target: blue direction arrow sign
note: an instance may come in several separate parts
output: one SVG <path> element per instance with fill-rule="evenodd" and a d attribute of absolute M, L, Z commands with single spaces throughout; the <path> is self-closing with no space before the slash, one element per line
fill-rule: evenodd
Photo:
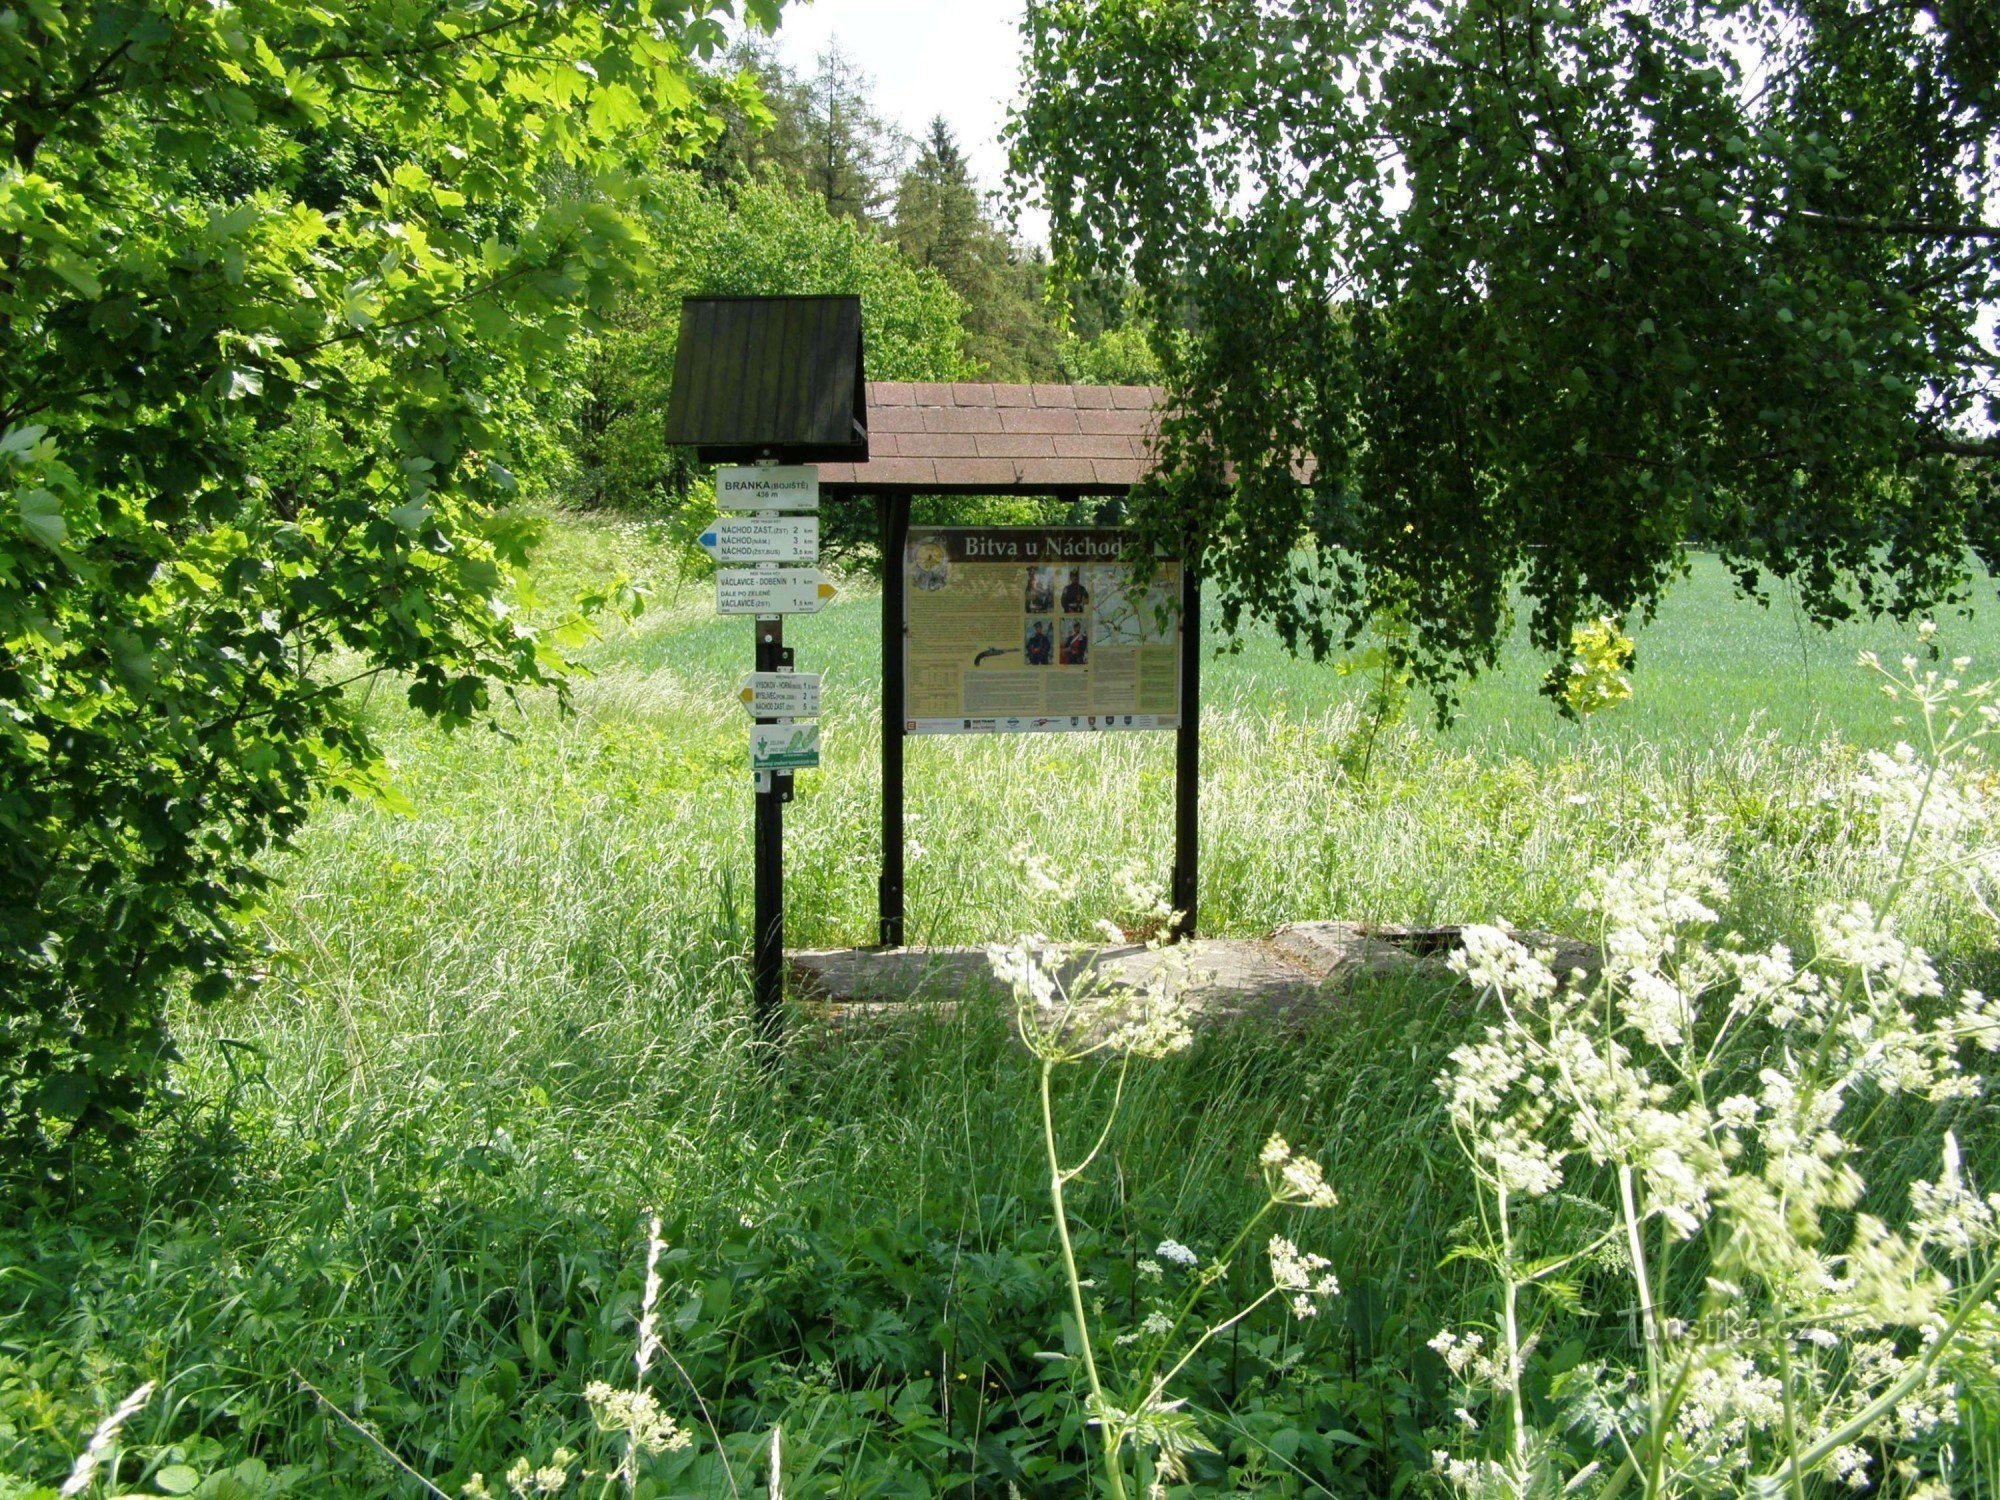
<path fill-rule="evenodd" d="M 718 561 L 729 563 L 817 563 L 819 552 L 819 524 L 817 515 L 808 514 L 795 516 L 761 517 L 722 516 L 698 537 L 698 544 Z"/>

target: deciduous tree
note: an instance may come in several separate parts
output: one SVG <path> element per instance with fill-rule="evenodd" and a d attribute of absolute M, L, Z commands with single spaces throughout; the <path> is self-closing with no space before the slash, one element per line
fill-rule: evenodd
<path fill-rule="evenodd" d="M 553 6 L 526 0 L 259 0 L 195 7 L 165 0 L 30 1 L 0 11 L 0 668 L 0 1135 L 13 1144 L 82 1126 L 126 1127 L 170 1052 L 162 1008 L 177 983 L 211 999 L 248 974 L 239 919 L 264 884 L 263 858 L 299 830 L 315 792 L 374 785 L 376 757 L 344 690 L 358 678 L 393 673 L 418 708 L 451 723 L 485 714 L 492 685 L 556 680 L 559 652 L 508 610 L 504 589 L 532 534 L 507 508 L 537 438 L 532 400 L 644 248 L 633 161 L 696 150 L 711 129 L 690 57 L 719 46 L 731 0 L 633 0 Z M 589 191 L 548 198 L 553 174 L 587 182 Z M 775 25 L 777 0 L 746 0 L 757 20 Z"/>
<path fill-rule="evenodd" d="M 1559 652 L 1576 621 L 1655 604 L 1694 536 L 1719 550 L 1747 589 L 1790 578 L 1815 620 L 1916 611 L 1965 594 L 1977 560 L 2000 566 L 1992 301 L 2000 287 L 2000 10 L 1975 0 L 1030 0 L 1028 96 L 1014 135 L 1015 166 L 1046 198 L 1063 269 L 1135 276 L 1159 329 L 1187 331 L 1159 342 L 1178 412 L 1164 433 L 1169 475 L 1152 499 L 1153 524 L 1192 538 L 1234 619 L 1248 609 L 1315 654 L 1352 639 L 1385 603 L 1409 610 L 1413 664 L 1436 687 L 1493 661 L 1520 587 L 1538 645 Z"/>

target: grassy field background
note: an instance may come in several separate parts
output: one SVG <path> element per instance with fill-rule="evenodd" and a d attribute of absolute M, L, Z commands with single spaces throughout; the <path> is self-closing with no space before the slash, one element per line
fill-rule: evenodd
<path fill-rule="evenodd" d="M 180 1016 L 183 1086 L 137 1194 L 81 1179 L 0 1235 L 0 1474 L 57 1476 L 97 1416 L 143 1378 L 160 1389 L 130 1425 L 122 1484 L 152 1494 L 178 1465 L 216 1494 L 414 1495 L 568 1445 L 592 1442 L 582 1385 L 629 1368 L 642 1210 L 666 1217 L 667 1398 L 700 1441 L 663 1474 L 657 1494 L 748 1494 L 781 1427 L 790 1495 L 1082 1494 L 1082 1435 L 1061 1367 L 1037 1357 L 1063 1339 L 1027 1073 L 995 1008 L 972 1006 L 872 1033 L 803 1029 L 775 1069 L 747 1057 L 748 799 L 744 717 L 730 695 L 749 658 L 749 624 L 712 618 L 709 591 L 645 525 L 557 519 L 537 580 L 543 612 L 618 572 L 650 588 L 652 607 L 591 645 L 571 717 L 538 700 L 502 715 L 509 733 L 438 734 L 380 685 L 367 703 L 410 807 L 325 806 L 262 917 L 272 977 L 256 996 Z M 1855 653 L 1904 649 L 1899 629 L 1804 630 L 1786 605 L 1746 606 L 1705 558 L 1691 578 L 1641 631 L 1634 700 L 1586 724 L 1561 723 L 1535 691 L 1543 665 L 1518 642 L 1446 729 L 1418 714 L 1384 739 L 1365 783 L 1348 772 L 1361 685 L 1255 637 L 1206 667 L 1203 928 L 1241 934 L 1299 918 L 1515 921 L 1569 931 L 1587 874 L 1673 816 L 1705 825 L 1730 850 L 1733 924 L 1777 937 L 1856 878 L 1824 790 L 1856 754 L 1899 733 Z M 1446 1412 L 1428 1337 L 1477 1315 L 1478 1279 L 1446 1258 L 1470 1198 L 1431 1084 L 1451 1047 L 1481 1024 L 1462 992 L 1431 976 L 1360 988 L 1301 1032 L 1233 1031 L 1141 1073 L 1105 1163 L 1072 1189 L 1084 1257 L 1113 1317 L 1136 1302 L 1135 1258 L 1169 1235 L 1207 1253 L 1260 1197 L 1248 1164 L 1272 1129 L 1324 1160 L 1343 1207 L 1294 1231 L 1333 1258 L 1346 1291 L 1333 1317 L 1256 1322 L 1187 1377 L 1224 1453 L 1193 1493 L 1416 1494 Z M 1134 861 L 1164 879 L 1169 856 L 1170 736 L 934 738 L 910 748 L 911 924 L 919 942 L 1086 935 L 1094 918 L 1121 915 L 1120 872 Z M 786 831 L 791 942 L 857 944 L 872 932 L 876 867 L 877 601 L 854 584 L 823 615 L 787 627 L 801 667 L 826 673 L 825 766 L 802 775 Z M 1979 1102 L 1886 1110 L 1865 1168 L 1884 1199 L 1933 1162 L 1928 1142 L 1953 1122 L 1979 1171 L 1994 1163 L 1996 1132 Z M 1983 973 L 1990 939 L 1947 901 L 1912 916 L 1961 976 Z M 1081 895 L 1061 906 L 1025 893 L 1014 851 L 1031 849 L 1081 877 Z M 1945 620 L 1946 651 L 2000 663 L 2000 621 Z M 1084 1136 L 1109 1084 L 1084 1076 L 1064 1098 L 1065 1118 Z"/>
<path fill-rule="evenodd" d="M 1518 633 L 1499 670 L 1470 685 L 1455 721 L 1440 728 L 1419 700 L 1364 785 L 1350 773 L 1360 730 L 1361 680 L 1291 656 L 1265 633 L 1252 632 L 1204 665 L 1203 927 L 1238 934 L 1305 917 L 1438 922 L 1506 914 L 1560 927 L 1588 853 L 1648 811 L 1629 802 L 1630 787 L 1712 776 L 1743 788 L 1751 764 L 1814 755 L 1830 740 L 1886 747 L 1901 734 L 1858 653 L 1902 654 L 1914 637 L 1889 623 L 1814 630 L 1778 585 L 1768 608 L 1743 600 L 1715 560 L 1700 556 L 1655 623 L 1640 625 L 1633 700 L 1582 724 L 1559 719 L 1537 688 L 1547 664 Z M 337 814 L 315 837 L 329 850 L 353 836 L 427 839 L 465 811 L 510 804 L 509 823 L 552 798 L 597 833 L 587 841 L 625 875 L 650 870 L 677 903 L 704 889 L 720 911 L 747 889 L 750 805 L 743 784 L 745 722 L 732 694 L 750 659 L 750 623 L 714 617 L 709 583 L 680 574 L 678 559 L 640 526 L 564 526 L 550 551 L 545 588 L 553 601 L 616 569 L 650 586 L 653 608 L 583 653 L 597 677 L 579 687 L 577 717 L 560 723 L 547 704 L 528 705 L 515 746 L 465 735 L 449 743 L 389 708 L 378 720 L 423 816 L 400 830 L 371 808 Z M 907 749 L 912 942 L 978 942 L 1032 930 L 1079 938 L 1117 903 L 1115 873 L 1136 860 L 1163 881 L 1171 860 L 1172 736 L 920 737 Z M 804 776 L 786 824 L 790 937 L 800 947 L 872 941 L 879 799 L 879 601 L 853 580 L 828 610 L 787 625 L 801 668 L 825 674 L 824 767 Z M 1026 848 L 1084 877 L 1085 899 L 1056 912 L 1022 898 L 1013 856 Z M 2000 620 L 1994 612 L 1943 621 L 1947 651 L 1995 660 Z M 1521 798 L 1524 778 L 1558 795 Z M 1468 802 L 1494 814 L 1465 825 Z"/>

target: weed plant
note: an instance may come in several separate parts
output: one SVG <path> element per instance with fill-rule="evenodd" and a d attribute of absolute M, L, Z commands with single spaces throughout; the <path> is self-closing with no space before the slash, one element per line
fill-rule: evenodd
<path fill-rule="evenodd" d="M 415 723 L 382 684 L 370 701 L 408 807 L 324 807 L 265 913 L 270 978 L 250 997 L 178 1015 L 178 1090 L 130 1168 L 9 1181 L 0 1266 L 0 1497 L 53 1492 L 105 1418 L 148 1381 L 152 1388 L 102 1445 L 83 1494 L 414 1496 L 568 1449 L 601 1470 L 621 1460 L 586 1393 L 628 1389 L 649 1258 L 646 1208 L 659 1209 L 658 1359 L 643 1383 L 691 1442 L 632 1461 L 634 1494 L 746 1496 L 769 1484 L 775 1457 L 787 1496 L 1077 1495 L 1099 1481 L 1080 1375 L 1064 1344 L 1070 1288 L 1051 1215 L 1036 1071 L 1015 1040 L 1003 988 L 876 1027 L 834 1026 L 801 1009 L 780 1066 L 750 1060 L 746 972 L 749 823 L 742 716 L 729 693 L 747 663 L 747 627 L 721 621 L 645 528 L 561 523 L 538 586 L 548 610 L 622 572 L 651 595 L 647 613 L 598 642 L 572 719 L 530 700 L 495 734 L 440 735 Z M 1448 731 L 1415 716 L 1378 736 L 1365 782 L 1349 773 L 1359 687 L 1254 638 L 1206 668 L 1203 930 L 1248 933 L 1290 919 L 1513 922 L 1573 934 L 1590 870 L 1636 856 L 1663 821 L 1701 829 L 1729 875 L 1721 925 L 1804 946 L 1817 908 L 1874 878 L 1836 793 L 1901 731 L 1848 660 L 1863 645 L 1900 653 L 1887 631 L 1796 641 L 1783 613 L 1727 604 L 1719 574 L 1703 568 L 1637 641 L 1633 700 L 1581 725 L 1556 721 L 1526 660 L 1474 689 Z M 1109 1342 L 1145 1328 L 1166 1243 L 1209 1265 L 1269 1199 L 1258 1156 L 1273 1134 L 1322 1164 L 1342 1203 L 1297 1242 L 1329 1259 L 1342 1293 L 1308 1320 L 1272 1301 L 1203 1344 L 1172 1391 L 1214 1451 L 1189 1451 L 1184 1493 L 1369 1496 L 1436 1493 L 1463 1397 L 1431 1338 L 1486 1316 L 1490 1281 L 1454 1251 L 1479 1205 L 1434 1081 L 1493 1011 L 1453 975 L 1432 971 L 1355 983 L 1302 1023 L 1235 1025 L 1132 1072 L 1102 1153 L 1066 1186 L 1065 1210 L 1087 1317 Z M 913 744 L 911 918 L 919 941 L 983 943 L 1029 930 L 1080 942 L 1121 909 L 1132 868 L 1166 870 L 1171 751 L 1161 736 L 1055 737 Z M 802 777 L 787 832 L 790 939 L 800 946 L 858 942 L 873 927 L 875 605 L 860 596 L 799 625 L 800 665 L 827 671 L 826 768 Z M 2000 1181 L 2000 1138 L 1984 1100 L 1890 1103 L 1856 1140 L 1864 1210 L 1886 1215 L 1940 1170 L 1934 1142 L 1951 1128 L 1970 1182 Z M 1951 986 L 1992 985 L 1990 925 L 1948 889 L 1900 910 Z M 1618 1309 L 1590 1305 L 1548 1328 L 1546 1348 L 1604 1355 L 1626 1334 Z M 1105 1119 L 1118 1067 L 1098 1058 L 1065 1071 L 1063 1119 Z M 1270 1265 L 1245 1255 L 1209 1290 L 1218 1322 L 1270 1289 Z M 1019 843 L 1065 874 L 1065 890 L 1030 893 L 1007 855 Z M 1944 623 L 1953 648 L 2000 660 L 1985 622 Z M 1958 1442 L 1993 1442 L 1969 1403 Z"/>

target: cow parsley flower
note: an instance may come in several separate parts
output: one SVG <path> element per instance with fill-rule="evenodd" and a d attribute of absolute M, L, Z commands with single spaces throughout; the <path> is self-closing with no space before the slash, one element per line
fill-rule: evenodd
<path fill-rule="evenodd" d="M 1276 1202 L 1314 1208 L 1331 1208 L 1337 1203 L 1337 1196 L 1325 1180 L 1323 1170 L 1318 1162 L 1295 1154 L 1282 1136 L 1273 1135 L 1267 1142 L 1259 1158 L 1272 1199 Z"/>
<path fill-rule="evenodd" d="M 586 1386 L 585 1395 L 599 1431 L 626 1435 L 637 1452 L 651 1455 L 688 1448 L 691 1439 L 673 1417 L 660 1409 L 651 1389 L 619 1390 L 602 1381 L 593 1381 Z"/>
<path fill-rule="evenodd" d="M 1553 954 L 1532 952 L 1500 925 L 1470 924 L 1460 930 L 1460 945 L 1448 959 L 1449 966 L 1474 986 L 1503 996 L 1530 1001 L 1545 999 L 1554 994 L 1558 982 L 1548 963 Z"/>
<path fill-rule="evenodd" d="M 1954 1132 L 1947 1131 L 1944 1141 L 1942 1170 L 1938 1182 L 1914 1181 L 1910 1189 L 1914 1228 L 1921 1242 L 1940 1246 L 1956 1256 L 1969 1255 L 1972 1251 L 1992 1245 L 2000 1235 L 1996 1230 L 1996 1206 L 2000 1206 L 2000 1197 L 1982 1200 L 1965 1186 L 1960 1151 Z"/>
<path fill-rule="evenodd" d="M 1625 975 L 1620 996 L 1620 1008 L 1629 1024 L 1649 1043 L 1664 1050 L 1676 1049 L 1683 1042 L 1691 1017 L 1688 999 L 1677 986 L 1659 974 L 1648 969 L 1634 969 Z"/>
<path fill-rule="evenodd" d="M 1322 1300 L 1339 1294 L 1339 1285 L 1327 1259 L 1316 1254 L 1300 1252 L 1294 1242 L 1282 1236 L 1272 1236 L 1267 1246 L 1274 1287 L 1281 1292 L 1292 1294 L 1290 1302 L 1294 1315 L 1301 1319 L 1316 1315 L 1317 1299 Z"/>

